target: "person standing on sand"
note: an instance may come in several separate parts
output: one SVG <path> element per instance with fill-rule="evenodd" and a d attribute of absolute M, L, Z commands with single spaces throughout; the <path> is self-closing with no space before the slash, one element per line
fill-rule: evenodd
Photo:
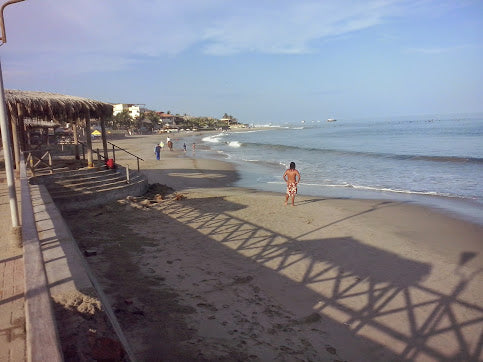
<path fill-rule="evenodd" d="M 289 198 L 290 196 L 291 198 L 291 202 L 292 206 L 294 206 L 294 202 L 295 196 L 297 192 L 297 185 L 300 181 L 301 176 L 300 175 L 299 171 L 295 168 L 296 166 L 294 162 L 290 162 L 290 168 L 286 170 L 283 176 L 284 181 L 287 183 L 287 190 L 285 198 L 285 204 L 286 206 Z"/>
<path fill-rule="evenodd" d="M 155 147 L 155 151 L 156 159 L 159 160 L 160 160 L 160 157 L 161 147 L 158 143 Z"/>

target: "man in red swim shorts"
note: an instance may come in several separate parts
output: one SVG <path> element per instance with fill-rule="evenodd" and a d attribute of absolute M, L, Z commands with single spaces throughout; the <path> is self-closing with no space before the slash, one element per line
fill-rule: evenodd
<path fill-rule="evenodd" d="M 295 196 L 297 192 L 297 185 L 300 181 L 301 176 L 300 175 L 299 171 L 295 169 L 295 164 L 296 163 L 292 162 L 290 164 L 290 168 L 286 170 L 283 176 L 284 181 L 287 183 L 287 192 L 285 198 L 285 204 L 286 206 L 289 198 L 290 196 L 291 198 L 291 202 L 292 206 L 294 206 L 294 202 Z"/>

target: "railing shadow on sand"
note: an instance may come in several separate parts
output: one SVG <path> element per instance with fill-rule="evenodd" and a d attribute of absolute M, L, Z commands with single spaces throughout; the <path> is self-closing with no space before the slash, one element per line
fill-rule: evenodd
<path fill-rule="evenodd" d="M 294 299 L 299 290 L 312 309 L 337 326 L 343 326 L 346 334 L 385 349 L 389 348 L 397 360 L 414 360 L 419 359 L 445 361 L 478 361 L 482 352 L 483 338 L 482 330 L 483 307 L 466 299 L 467 291 L 481 269 L 465 276 L 461 274 L 457 282 L 443 290 L 429 286 L 423 281 L 432 273 L 432 264 L 408 259 L 394 253 L 365 244 L 351 237 L 306 239 L 311 232 L 295 237 L 290 237 L 230 214 L 230 210 L 237 210 L 232 202 L 220 198 L 216 202 L 220 204 L 215 213 L 209 201 L 201 199 L 190 203 L 169 203 L 158 206 L 163 213 L 212 240 L 231 249 L 283 277 L 289 279 L 294 286 Z M 314 231 L 357 217 L 383 207 L 391 207 L 397 203 L 383 201 L 366 210 L 330 223 Z M 460 266 L 473 257 L 463 253 L 460 257 Z M 296 267 L 305 271 L 297 278 L 291 272 Z"/>

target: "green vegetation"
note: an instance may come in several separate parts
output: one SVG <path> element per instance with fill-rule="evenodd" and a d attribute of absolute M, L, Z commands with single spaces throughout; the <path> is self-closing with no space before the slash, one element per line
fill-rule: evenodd
<path fill-rule="evenodd" d="M 158 129 L 165 128 L 167 125 L 162 122 L 158 113 L 154 111 L 147 111 L 141 114 L 141 116 L 135 119 L 132 119 L 128 111 L 126 110 L 110 118 L 107 123 L 111 128 L 119 130 L 124 129 L 141 129 L 142 127 L 150 129 Z M 236 118 L 225 113 L 222 118 L 224 121 L 210 117 L 193 117 L 185 115 L 183 116 L 176 114 L 175 121 L 176 127 L 188 129 L 212 129 L 225 128 L 229 125 L 226 120 L 230 119 L 232 123 L 237 123 Z M 167 114 L 171 113 L 169 110 Z"/>
<path fill-rule="evenodd" d="M 124 129 L 131 128 L 133 125 L 133 120 L 130 115 L 128 111 L 126 110 L 116 115 L 111 117 L 112 118 L 108 121 L 108 125 L 109 123 L 113 129 Z"/>

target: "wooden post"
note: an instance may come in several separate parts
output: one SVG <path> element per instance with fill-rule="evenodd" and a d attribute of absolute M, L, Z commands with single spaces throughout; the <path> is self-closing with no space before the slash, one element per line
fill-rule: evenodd
<path fill-rule="evenodd" d="M 48 139 L 48 128 L 45 128 L 43 125 L 40 129 L 41 137 L 41 144 L 44 145 L 45 143 L 46 147 L 47 149 L 49 144 Z M 45 123 L 50 122 L 50 117 L 45 116 L 44 119 Z"/>
<path fill-rule="evenodd" d="M 49 150 L 48 152 L 47 150 L 48 154 L 48 158 L 50 170 L 50 174 L 54 173 L 53 172 L 53 167 L 52 156 Z"/>
<path fill-rule="evenodd" d="M 18 135 L 17 120 L 17 118 L 15 114 L 10 114 L 11 131 L 12 135 L 12 141 L 14 149 L 14 153 L 15 169 L 16 169 L 18 173 L 20 169 L 20 151 Z"/>
<path fill-rule="evenodd" d="M 26 129 L 25 133 L 26 135 L 26 139 L 28 150 L 31 150 L 32 146 L 31 148 L 31 137 L 30 130 L 31 132 L 31 127 L 27 126 Z"/>
<path fill-rule="evenodd" d="M 79 143 L 78 132 L 77 123 L 80 122 L 80 118 L 78 116 L 73 125 L 73 134 L 74 150 L 75 158 L 76 160 L 80 160 L 79 147 Z"/>
<path fill-rule="evenodd" d="M 19 139 L 21 150 L 22 151 L 26 150 L 26 142 L 25 131 L 24 116 L 23 107 L 22 103 L 17 103 L 17 113 L 18 119 Z"/>
<path fill-rule="evenodd" d="M 88 168 L 93 168 L 94 166 L 93 162 L 92 141 L 91 134 L 90 119 L 90 115 L 88 114 L 85 120 L 86 125 L 85 128 L 86 135 L 87 153 L 87 164 Z"/>
<path fill-rule="evenodd" d="M 105 126 L 105 122 L 104 118 L 100 118 L 101 130 L 101 134 L 103 147 L 104 155 L 104 159 L 107 161 L 109 157 L 108 158 L 107 142 L 107 138 Z"/>

